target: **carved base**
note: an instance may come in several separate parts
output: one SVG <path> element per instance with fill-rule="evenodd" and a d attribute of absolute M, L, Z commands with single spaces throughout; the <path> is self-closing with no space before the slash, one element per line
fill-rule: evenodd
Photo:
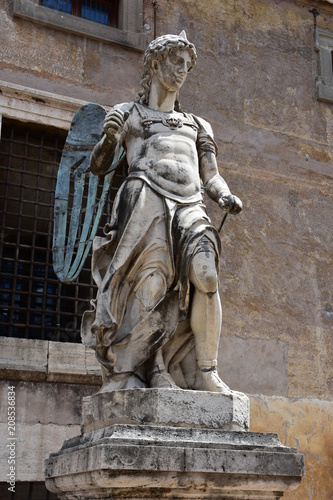
<path fill-rule="evenodd" d="M 109 392 L 109 393 L 100 392 L 94 395 L 83 399 L 82 432 L 88 432 L 118 423 L 139 425 L 146 424 L 181 427 L 200 427 L 230 430 L 248 431 L 249 427 L 249 400 L 247 396 L 236 393 L 232 395 L 225 395 L 217 393 L 174 389 L 134 389 Z"/>
<path fill-rule="evenodd" d="M 46 462 L 46 487 L 66 500 L 129 499 L 133 500 L 170 498 L 177 499 L 276 499 L 282 497 L 284 492 L 294 489 L 298 486 L 304 473 L 303 455 L 297 454 L 295 449 L 285 447 L 279 441 L 277 435 L 246 432 L 232 432 L 221 430 L 226 423 L 224 417 L 217 423 L 225 405 L 230 400 L 229 396 L 189 391 L 173 391 L 178 393 L 179 412 L 172 403 L 174 396 L 171 390 L 144 389 L 129 391 L 120 391 L 110 395 L 98 394 L 84 400 L 83 434 L 65 442 L 60 451 L 51 455 Z M 205 409 L 202 405 L 213 395 L 214 403 Z M 98 426 L 99 411 L 103 416 L 100 423 L 113 422 L 103 427 Z M 118 423 L 125 418 L 123 410 L 128 412 L 130 423 Z M 229 422 L 231 426 L 237 412 L 233 411 Z M 179 416 L 186 406 L 187 412 L 180 420 Z M 142 405 L 138 406 L 129 407 L 135 402 Z M 144 424 L 144 419 L 149 417 L 148 423 Z M 171 406 L 164 406 L 168 401 Z"/>

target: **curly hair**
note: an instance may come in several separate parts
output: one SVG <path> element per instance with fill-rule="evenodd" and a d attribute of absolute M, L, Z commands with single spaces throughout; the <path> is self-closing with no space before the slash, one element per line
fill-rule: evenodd
<path fill-rule="evenodd" d="M 164 35 L 152 41 L 145 52 L 143 66 L 144 67 L 140 84 L 140 89 L 135 98 L 135 102 L 142 104 L 148 104 L 149 96 L 152 80 L 152 62 L 156 60 L 161 62 L 172 52 L 178 50 L 187 50 L 191 57 L 191 66 L 189 72 L 195 65 L 197 56 L 195 46 L 191 43 L 182 35 Z M 175 111 L 181 111 L 180 105 L 177 98 L 175 105 Z"/>

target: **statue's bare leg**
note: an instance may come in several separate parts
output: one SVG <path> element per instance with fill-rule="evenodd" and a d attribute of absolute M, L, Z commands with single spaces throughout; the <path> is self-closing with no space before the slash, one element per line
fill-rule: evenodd
<path fill-rule="evenodd" d="M 192 260 L 190 270 L 190 280 L 195 288 L 192 304 L 190 321 L 195 340 L 195 346 L 197 361 L 197 371 L 194 389 L 206 391 L 218 392 L 226 394 L 232 394 L 231 390 L 220 378 L 217 371 L 217 361 L 218 349 L 222 320 L 222 309 L 218 289 L 218 279 L 215 262 L 215 256 L 213 252 L 206 251 L 197 253 Z"/>

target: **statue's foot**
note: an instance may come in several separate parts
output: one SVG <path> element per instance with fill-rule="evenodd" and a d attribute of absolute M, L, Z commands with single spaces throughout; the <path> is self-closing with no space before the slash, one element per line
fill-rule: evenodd
<path fill-rule="evenodd" d="M 167 371 L 163 371 L 163 372 L 158 371 L 154 373 L 153 373 L 150 379 L 150 387 L 153 388 L 174 389 L 179 389 L 177 385 L 175 383 L 171 376 Z"/>
<path fill-rule="evenodd" d="M 216 392 L 226 395 L 231 395 L 244 396 L 244 394 L 236 391 L 233 391 L 221 380 L 215 367 L 211 368 L 213 369 L 207 370 L 197 369 L 197 373 L 194 388 L 196 390 Z"/>

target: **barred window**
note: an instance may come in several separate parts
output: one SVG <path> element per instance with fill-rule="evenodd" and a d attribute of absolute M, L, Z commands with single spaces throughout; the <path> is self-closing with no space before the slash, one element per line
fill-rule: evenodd
<path fill-rule="evenodd" d="M 58 167 L 66 135 L 63 131 L 30 125 L 25 125 L 4 119 L 0 147 L 0 331 L 0 335 L 16 337 L 71 342 L 80 342 L 80 326 L 82 313 L 90 307 L 89 303 L 95 294 L 95 287 L 92 280 L 90 268 L 90 258 L 86 262 L 75 284 L 61 284 L 53 272 L 52 261 L 52 241 L 54 197 Z M 116 174 L 110 198 L 101 221 L 100 234 L 110 214 L 113 196 L 126 175 L 123 171 Z"/>
<path fill-rule="evenodd" d="M 10 500 L 57 500 L 58 498 L 57 494 L 52 493 L 46 489 L 45 483 L 39 482 L 16 482 L 15 489 L 15 493 L 10 493 L 8 490 L 9 483 L 0 483 L 0 498 Z"/>
<path fill-rule="evenodd" d="M 62 12 L 93 21 L 98 23 L 117 28 L 119 27 L 119 0 L 40 0 L 40 5 Z"/>

